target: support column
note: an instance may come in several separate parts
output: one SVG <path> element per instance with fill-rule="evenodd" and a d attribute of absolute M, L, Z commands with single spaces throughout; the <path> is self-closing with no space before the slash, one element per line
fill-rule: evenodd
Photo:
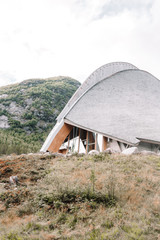
<path fill-rule="evenodd" d="M 70 142 L 70 133 L 68 136 L 68 143 L 67 152 L 68 154 Z"/>
<path fill-rule="evenodd" d="M 86 133 L 86 155 L 88 152 L 88 130 Z"/>
<path fill-rule="evenodd" d="M 79 133 L 78 146 L 78 152 L 79 154 L 80 146 L 80 139 L 81 129 L 79 127 Z"/>
<path fill-rule="evenodd" d="M 95 133 L 95 150 L 97 150 L 97 141 L 98 135 L 99 134 Z"/>
<path fill-rule="evenodd" d="M 89 132 L 89 151 L 95 149 L 95 140 L 92 132 Z"/>
<path fill-rule="evenodd" d="M 107 146 L 107 137 L 103 136 L 102 147 L 102 151 L 106 150 Z"/>

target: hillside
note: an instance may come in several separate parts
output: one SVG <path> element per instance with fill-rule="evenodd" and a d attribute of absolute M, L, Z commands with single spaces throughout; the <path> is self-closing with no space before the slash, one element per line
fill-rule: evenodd
<path fill-rule="evenodd" d="M 55 78 L 41 79 L 34 79 L 26 80 L 18 84 L 11 85 L 4 87 L 0 87 L 0 154 L 20 153 L 35 152 L 39 150 L 46 137 L 56 122 L 56 118 L 76 90 L 81 84 L 77 81 L 68 77 L 53 77 Z"/>
<path fill-rule="evenodd" d="M 13 155 L 4 157 L 0 159 L 0 177 L 1 181 L 0 188 L 0 239 L 7 240 L 56 240 L 60 239 L 67 240 L 160 240 L 160 186 L 159 182 L 160 172 L 160 157 L 155 155 L 145 156 L 139 155 L 125 156 L 118 154 L 109 155 L 101 154 L 94 156 L 84 155 L 74 155 L 66 158 L 50 154 L 38 155 Z M 9 176 L 18 176 L 19 181 L 17 186 L 9 185 Z"/>

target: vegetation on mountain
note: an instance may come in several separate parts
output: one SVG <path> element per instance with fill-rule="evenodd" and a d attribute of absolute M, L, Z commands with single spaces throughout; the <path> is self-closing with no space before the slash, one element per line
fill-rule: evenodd
<path fill-rule="evenodd" d="M 35 152 L 39 150 L 42 144 L 50 131 L 56 122 L 57 117 L 68 101 L 79 86 L 80 84 L 79 82 L 71 78 L 67 77 L 53 77 L 55 78 L 41 79 L 36 79 L 26 80 L 20 83 L 0 88 L 0 154 L 9 154 L 14 152 L 18 154 L 22 153 Z"/>

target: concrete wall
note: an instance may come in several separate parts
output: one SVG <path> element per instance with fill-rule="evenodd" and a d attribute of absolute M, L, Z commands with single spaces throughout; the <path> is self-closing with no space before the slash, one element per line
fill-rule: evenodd
<path fill-rule="evenodd" d="M 141 151 L 145 151 L 143 150 L 148 151 L 158 152 L 159 148 L 160 150 L 160 145 L 150 143 L 140 142 L 138 146 L 138 150 Z"/>

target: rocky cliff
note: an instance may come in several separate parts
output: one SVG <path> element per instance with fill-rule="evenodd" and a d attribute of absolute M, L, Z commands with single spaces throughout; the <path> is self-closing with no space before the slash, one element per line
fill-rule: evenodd
<path fill-rule="evenodd" d="M 30 150 L 37 151 L 40 146 L 48 133 L 54 125 L 57 117 L 65 105 L 79 86 L 80 84 L 79 82 L 71 78 L 67 77 L 53 77 L 55 78 L 41 79 L 34 79 L 26 80 L 20 83 L 0 88 L 0 153 L 4 153 L 6 152 L 2 146 L 9 145 L 9 146 L 14 145 L 14 148 L 18 145 L 24 143 L 25 147 L 25 152 L 29 152 Z M 15 149 L 11 149 L 8 153 L 12 152 Z M 30 148 L 32 144 L 35 148 Z"/>

